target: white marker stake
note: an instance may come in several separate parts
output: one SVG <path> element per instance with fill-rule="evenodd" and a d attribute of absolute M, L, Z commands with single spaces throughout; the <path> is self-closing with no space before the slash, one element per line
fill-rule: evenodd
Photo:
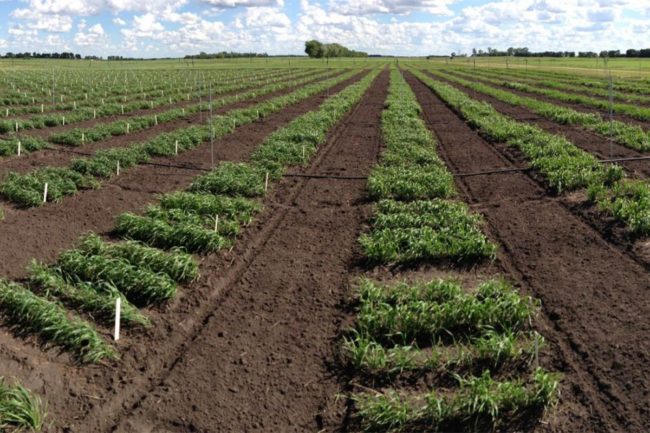
<path fill-rule="evenodd" d="M 96 119 L 97 115 L 96 113 L 96 109 L 93 109 L 93 119 Z"/>
<path fill-rule="evenodd" d="M 21 156 L 21 142 L 22 141 L 18 140 L 17 145 L 17 156 Z"/>
<path fill-rule="evenodd" d="M 120 173 L 120 164 L 119 160 L 117 162 L 116 173 L 119 177 Z"/>
<path fill-rule="evenodd" d="M 121 113 L 123 116 L 124 112 L 124 105 L 121 105 Z"/>
<path fill-rule="evenodd" d="M 126 128 L 126 133 L 129 134 L 130 132 L 130 123 L 127 123 Z"/>
<path fill-rule="evenodd" d="M 44 104 L 41 104 L 41 113 L 44 113 Z"/>
<path fill-rule="evenodd" d="M 121 310 L 121 299 L 119 296 L 116 300 L 115 309 L 115 320 L 114 339 L 115 341 L 119 340 L 120 336 L 120 332 Z"/>
<path fill-rule="evenodd" d="M 48 189 L 48 183 L 45 183 L 44 185 L 43 202 L 44 203 L 46 203 L 47 199 Z"/>
<path fill-rule="evenodd" d="M 62 116 L 62 125 L 65 126 L 65 116 Z"/>
<path fill-rule="evenodd" d="M 305 146 L 302 146 L 302 159 L 304 163 L 305 160 Z"/>
<path fill-rule="evenodd" d="M 18 132 L 19 128 L 18 122 L 16 120 L 15 125 L 15 131 Z"/>
<path fill-rule="evenodd" d="M 265 179 L 265 193 L 268 189 L 269 173 L 270 172 L 266 172 Z"/>
<path fill-rule="evenodd" d="M 155 125 L 158 125 L 158 122 L 157 115 L 154 116 Z"/>
<path fill-rule="evenodd" d="M 217 233 L 218 233 L 218 229 L 219 217 L 217 214 L 215 217 L 215 223 L 214 232 Z"/>
<path fill-rule="evenodd" d="M 6 108 L 6 116 L 4 117 L 9 117 L 9 108 Z"/>
<path fill-rule="evenodd" d="M 178 140 L 176 140 L 175 143 L 175 154 L 178 155 Z"/>

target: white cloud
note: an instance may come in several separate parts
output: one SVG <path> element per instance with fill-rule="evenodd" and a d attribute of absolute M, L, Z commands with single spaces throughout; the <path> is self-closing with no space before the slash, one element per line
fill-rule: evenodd
<path fill-rule="evenodd" d="M 186 4 L 188 0 L 26 0 L 29 6 L 28 9 L 35 12 L 43 14 L 54 14 L 74 16 L 86 16 L 95 15 L 105 11 L 116 13 L 129 11 L 134 12 L 154 12 L 166 9 L 178 9 Z"/>
<path fill-rule="evenodd" d="M 347 15 L 363 15 L 379 13 L 386 14 L 408 14 L 414 12 L 421 11 L 436 15 L 451 15 L 452 13 L 449 6 L 458 0 L 335 0 L 331 2 L 330 8 L 334 11 Z"/>
<path fill-rule="evenodd" d="M 213 52 L 223 50 L 248 51 L 265 51 L 272 54 L 303 53 L 305 40 L 314 38 L 327 42 L 338 42 L 351 48 L 372 53 L 417 55 L 470 52 L 472 48 L 527 46 L 532 50 L 593 50 L 640 47 L 650 41 L 650 6 L 647 0 L 493 0 L 477 6 L 466 6 L 459 0 L 301 0 L 297 11 L 289 13 L 284 0 L 22 0 L 21 6 L 9 14 L 8 31 L 4 45 L 14 51 L 28 51 L 56 43 L 81 47 L 97 54 L 150 55 L 181 55 L 201 51 Z M 113 14 L 107 24 L 89 26 L 86 20 L 95 20 L 99 14 Z M 429 21 L 415 20 L 410 16 L 417 13 L 435 14 L 439 17 Z M 135 13 L 132 19 L 118 13 Z"/>
<path fill-rule="evenodd" d="M 103 43 L 105 42 L 105 32 L 102 26 L 98 23 L 90 27 L 87 32 L 79 32 L 75 34 L 74 39 L 74 43 L 79 46 L 85 46 L 85 47 L 98 45 L 100 42 Z"/>
<path fill-rule="evenodd" d="M 69 16 L 56 14 L 45 14 L 29 9 L 16 9 L 10 13 L 12 18 L 26 21 L 29 28 L 39 30 L 44 30 L 52 32 L 69 32 L 72 28 L 73 19 Z"/>
<path fill-rule="evenodd" d="M 284 0 L 202 0 L 208 4 L 220 8 L 250 7 L 284 7 Z"/>

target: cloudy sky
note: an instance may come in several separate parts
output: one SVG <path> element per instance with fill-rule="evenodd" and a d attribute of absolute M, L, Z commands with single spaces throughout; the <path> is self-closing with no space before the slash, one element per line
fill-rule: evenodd
<path fill-rule="evenodd" d="M 473 48 L 527 46 L 532 50 L 594 50 L 650 47 L 650 0 L 319 0 L 0 0 L 0 52 L 65 51 L 106 56 L 118 54 L 142 57 L 177 56 L 201 51 L 214 52 L 225 50 L 266 52 L 270 54 L 303 53 L 305 40 L 313 38 L 329 42 L 338 42 L 355 49 L 380 54 L 418 55 L 469 52 Z"/>

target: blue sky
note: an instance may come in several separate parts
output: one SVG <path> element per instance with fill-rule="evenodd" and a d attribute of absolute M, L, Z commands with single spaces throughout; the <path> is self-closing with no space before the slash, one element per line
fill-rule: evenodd
<path fill-rule="evenodd" d="M 213 52 L 224 50 L 267 52 L 271 54 L 302 54 L 305 40 L 314 38 L 328 42 L 338 42 L 355 49 L 380 54 L 415 55 L 465 53 L 474 48 L 526 46 L 533 50 L 593 50 L 650 47 L 650 0 L 323 0 L 0 0 L 0 52 L 64 51 L 105 56 L 118 55 L 145 57 L 176 56 L 204 51 Z"/>

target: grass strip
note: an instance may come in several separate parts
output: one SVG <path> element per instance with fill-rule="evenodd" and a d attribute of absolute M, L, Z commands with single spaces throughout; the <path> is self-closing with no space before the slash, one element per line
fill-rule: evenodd
<path fill-rule="evenodd" d="M 113 359 L 117 357 L 112 347 L 101 338 L 93 326 L 77 317 L 70 317 L 65 309 L 57 303 L 38 296 L 23 286 L 0 279 L 0 308 L 12 327 L 20 333 L 34 333 L 43 339 L 46 344 L 53 344 L 72 352 L 79 361 L 85 363 L 96 363 L 106 358 Z"/>

